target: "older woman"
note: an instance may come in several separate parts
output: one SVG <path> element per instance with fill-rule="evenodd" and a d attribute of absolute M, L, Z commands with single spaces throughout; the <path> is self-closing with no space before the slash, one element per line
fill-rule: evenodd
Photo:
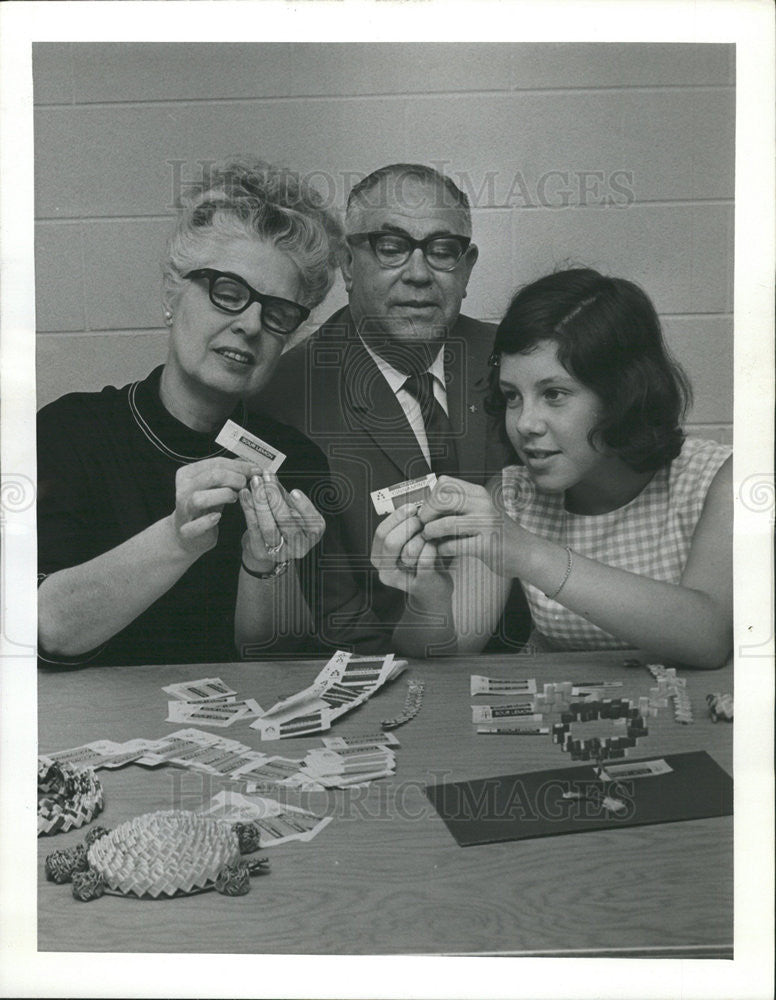
<path fill-rule="evenodd" d="M 224 661 L 265 650 L 280 651 L 319 648 L 322 633 L 330 644 L 359 640 L 360 632 L 332 633 L 327 615 L 335 609 L 343 621 L 355 592 L 341 573 L 321 587 L 315 549 L 326 523 L 306 494 L 325 487 L 328 471 L 324 457 L 304 436 L 284 425 L 248 414 L 244 400 L 260 392 L 299 325 L 325 296 L 332 284 L 339 227 L 317 193 L 292 173 L 262 164 L 231 164 L 215 172 L 184 204 L 164 262 L 164 317 L 170 332 L 166 362 L 143 380 L 97 393 L 71 393 L 40 410 L 38 423 L 39 497 L 39 647 L 41 660 L 56 663 L 131 663 Z M 215 440 L 229 418 L 286 456 L 277 476 L 231 454 Z"/>

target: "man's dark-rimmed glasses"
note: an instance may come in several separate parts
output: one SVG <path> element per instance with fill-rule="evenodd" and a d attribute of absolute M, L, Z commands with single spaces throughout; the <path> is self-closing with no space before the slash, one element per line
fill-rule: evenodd
<path fill-rule="evenodd" d="M 450 271 L 455 268 L 465 253 L 471 242 L 469 237 L 458 235 L 430 236 L 422 240 L 417 240 L 405 234 L 389 232 L 385 230 L 351 234 L 347 236 L 347 242 L 354 244 L 368 242 L 374 255 L 381 266 L 387 268 L 396 268 L 404 265 L 416 249 L 420 248 L 428 266 L 437 271 Z"/>

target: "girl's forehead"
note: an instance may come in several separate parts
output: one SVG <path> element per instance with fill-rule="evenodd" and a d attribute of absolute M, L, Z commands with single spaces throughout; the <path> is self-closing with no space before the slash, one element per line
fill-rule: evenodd
<path fill-rule="evenodd" d="M 525 352 L 510 354 L 502 354 L 500 360 L 500 377 L 507 381 L 514 377 L 529 378 L 546 378 L 550 376 L 555 376 L 568 378 L 572 377 L 564 367 L 558 358 L 558 347 L 555 341 L 549 340 L 540 340 L 531 348 Z"/>

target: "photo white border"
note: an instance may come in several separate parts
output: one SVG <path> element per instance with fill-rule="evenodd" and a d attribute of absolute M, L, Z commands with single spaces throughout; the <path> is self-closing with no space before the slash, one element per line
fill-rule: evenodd
<path fill-rule="evenodd" d="M 770 0 L 600 0 L 527 3 L 519 0 L 309 0 L 294 4 L 264 0 L 177 2 L 9 2 L 0 6 L 0 98 L 2 106 L 0 197 L 2 288 L 0 323 L 2 469 L 22 485 L 3 501 L 17 505 L 3 521 L 3 579 L 14 583 L 4 594 L 3 618 L 15 642 L 0 636 L 2 715 L 0 733 L 0 887 L 0 994 L 27 996 L 126 996 L 129 982 L 134 996 L 395 997 L 578 997 L 755 998 L 771 996 L 773 945 L 773 580 L 772 571 L 773 475 L 774 75 L 773 10 Z M 736 662 L 735 801 L 735 961 L 521 959 L 517 967 L 506 959 L 254 956 L 57 954 L 36 952 L 36 836 L 32 789 L 37 733 L 35 660 L 19 654 L 17 643 L 35 644 L 34 507 L 24 508 L 24 477 L 34 484 L 34 379 L 33 158 L 31 45 L 32 41 L 249 41 L 254 16 L 256 41 L 295 41 L 736 42 L 736 155 L 734 476 L 737 488 L 756 489 L 764 505 L 736 503 L 736 580 L 736 649 L 749 648 Z"/>

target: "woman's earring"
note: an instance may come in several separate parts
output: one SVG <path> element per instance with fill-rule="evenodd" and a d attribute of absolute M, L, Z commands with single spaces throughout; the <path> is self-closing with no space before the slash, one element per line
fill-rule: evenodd
<path fill-rule="evenodd" d="M 167 326 L 172 326 L 172 312 L 169 310 L 164 310 L 164 321 Z"/>

